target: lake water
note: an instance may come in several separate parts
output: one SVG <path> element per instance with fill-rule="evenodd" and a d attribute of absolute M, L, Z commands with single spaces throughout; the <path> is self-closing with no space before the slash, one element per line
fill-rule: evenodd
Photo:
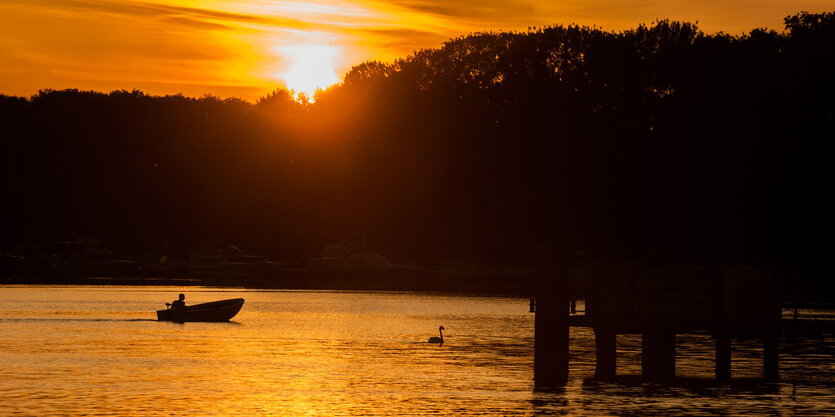
<path fill-rule="evenodd" d="M 590 330 L 572 329 L 571 379 L 564 389 L 540 392 L 533 385 L 534 315 L 528 312 L 528 299 L 429 294 L 295 291 L 258 291 L 204 288 L 0 286 L 0 415 L 200 415 L 520 415 L 623 416 L 670 415 L 761 415 L 786 416 L 835 415 L 835 340 L 831 337 L 781 342 L 781 383 L 765 383 L 757 379 L 761 372 L 761 346 L 758 340 L 734 340 L 734 383 L 713 384 L 713 346 L 708 336 L 678 336 L 677 374 L 686 378 L 672 385 L 592 380 L 594 345 Z M 244 307 L 231 323 L 157 323 L 154 311 L 173 299 L 183 291 L 189 304 L 228 298 L 246 298 Z M 618 375 L 640 373 L 640 336 L 619 336 Z M 444 346 L 424 343 L 442 325 L 446 328 Z"/>

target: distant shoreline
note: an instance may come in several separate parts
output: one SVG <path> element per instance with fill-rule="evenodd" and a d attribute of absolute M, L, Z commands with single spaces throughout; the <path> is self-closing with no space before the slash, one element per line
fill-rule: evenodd
<path fill-rule="evenodd" d="M 423 271 L 324 271 L 291 270 L 268 272 L 250 276 L 227 276 L 205 277 L 180 276 L 123 275 L 112 276 L 58 273 L 0 274 L 0 285 L 79 285 L 164 286 L 235 288 L 274 290 L 374 291 L 391 291 L 468 294 L 491 296 L 535 297 L 536 293 L 536 274 L 509 276 L 496 274 L 430 273 Z M 800 285 L 785 294 L 784 302 L 797 303 L 835 303 L 835 299 L 826 291 L 822 292 L 805 285 Z"/>
<path fill-rule="evenodd" d="M 115 285 L 138 286 L 197 286 L 257 289 L 317 290 L 393 291 L 468 293 L 474 294 L 531 297 L 535 294 L 535 276 L 529 275 L 514 277 L 469 274 L 427 275 L 416 272 L 408 274 L 392 274 L 385 271 L 332 271 L 310 272 L 288 271 L 288 273 L 270 273 L 247 276 L 191 277 L 187 276 L 168 277 L 162 276 L 94 276 L 83 274 L 19 274 L 0 276 L 0 285 Z"/>

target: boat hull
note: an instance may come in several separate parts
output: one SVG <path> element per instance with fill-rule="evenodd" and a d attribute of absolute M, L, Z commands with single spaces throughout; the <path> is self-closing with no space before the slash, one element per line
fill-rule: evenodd
<path fill-rule="evenodd" d="M 188 306 L 181 312 L 171 309 L 157 310 L 157 316 L 159 321 L 189 322 L 223 322 L 228 321 L 240 311 L 245 300 L 241 298 L 216 301 Z"/>

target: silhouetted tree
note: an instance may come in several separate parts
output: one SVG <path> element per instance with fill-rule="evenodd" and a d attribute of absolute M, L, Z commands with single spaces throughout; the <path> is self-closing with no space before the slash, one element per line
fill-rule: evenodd
<path fill-rule="evenodd" d="M 288 256 L 315 255 L 325 243 L 342 241 L 367 228 L 368 245 L 398 259 L 438 260 L 459 257 L 529 261 L 539 245 L 592 250 L 598 257 L 633 260 L 777 265 L 810 274 L 831 271 L 833 220 L 833 172 L 831 167 L 835 86 L 835 13 L 801 13 L 786 18 L 784 33 L 755 29 L 745 36 L 705 35 L 693 24 L 664 20 L 617 33 L 577 25 L 547 27 L 520 33 L 479 33 L 448 40 L 441 48 L 421 50 L 391 63 L 364 62 L 346 74 L 344 83 L 316 93 L 314 101 L 294 99 L 293 91 L 276 90 L 252 104 L 236 99 L 149 96 L 139 91 L 90 92 L 45 90 L 28 99 L 0 95 L 4 189 L 10 197 L 2 207 L 2 243 L 47 244 L 75 232 L 101 238 L 125 252 L 142 252 L 169 241 L 182 248 L 199 239 L 222 239 L 256 251 Z"/>

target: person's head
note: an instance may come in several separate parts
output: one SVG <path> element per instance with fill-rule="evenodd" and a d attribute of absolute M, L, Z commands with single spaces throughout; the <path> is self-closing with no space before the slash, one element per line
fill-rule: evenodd
<path fill-rule="evenodd" d="M 182 300 L 180 301 L 184 300 L 185 296 L 184 294 L 179 294 L 179 300 Z"/>

